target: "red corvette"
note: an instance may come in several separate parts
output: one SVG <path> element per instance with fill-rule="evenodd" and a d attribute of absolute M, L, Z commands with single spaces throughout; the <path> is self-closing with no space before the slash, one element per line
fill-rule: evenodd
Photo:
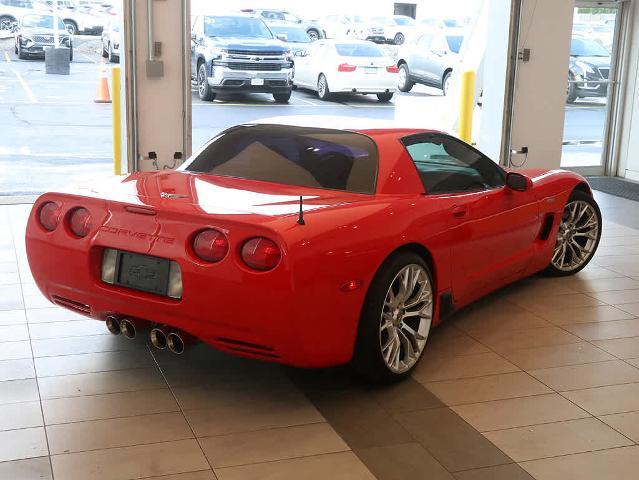
<path fill-rule="evenodd" d="M 601 213 L 584 178 L 567 171 L 507 172 L 471 146 L 441 132 L 399 129 L 352 131 L 270 125 L 243 125 L 222 132 L 176 171 L 134 174 L 116 183 L 70 193 L 46 193 L 37 200 L 30 215 L 26 237 L 29 264 L 39 288 L 52 302 L 106 322 L 109 331 L 131 337 L 148 328 L 153 345 L 181 353 L 188 339 L 198 339 L 228 353 L 304 367 L 323 367 L 351 362 L 362 374 L 384 381 L 405 377 L 421 358 L 431 328 L 452 312 L 505 284 L 541 271 L 557 276 L 572 274 L 585 267 L 595 253 L 601 234 Z"/>

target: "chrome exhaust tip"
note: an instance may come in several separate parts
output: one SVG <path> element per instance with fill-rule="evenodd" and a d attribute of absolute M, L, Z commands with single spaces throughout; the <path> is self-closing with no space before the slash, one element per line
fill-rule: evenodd
<path fill-rule="evenodd" d="M 121 329 L 119 320 L 114 316 L 110 315 L 106 317 L 105 323 L 107 328 L 110 333 L 114 335 L 118 335 L 121 333 Z"/>
<path fill-rule="evenodd" d="M 185 343 L 183 338 L 176 332 L 172 332 L 165 336 L 168 349 L 173 353 L 180 355 L 184 352 L 185 348 Z"/>
<path fill-rule="evenodd" d="M 167 336 L 163 330 L 159 328 L 153 328 L 150 332 L 150 340 L 152 345 L 156 348 L 162 350 L 167 347 Z"/>
<path fill-rule="evenodd" d="M 136 328 L 134 324 L 130 320 L 126 319 L 122 319 L 119 324 L 120 328 L 120 332 L 121 332 L 123 336 L 129 339 L 134 339 L 136 336 Z"/>

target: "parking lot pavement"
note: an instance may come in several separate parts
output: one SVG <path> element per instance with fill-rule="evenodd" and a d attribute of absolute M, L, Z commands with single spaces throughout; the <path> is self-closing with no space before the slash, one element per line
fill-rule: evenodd
<path fill-rule="evenodd" d="M 111 136 L 111 105 L 94 103 L 100 58 L 98 39 L 87 37 L 74 59 L 69 76 L 46 75 L 43 60 L 17 60 L 13 50 L 13 39 L 0 40 L 0 172 L 0 195 L 36 193 L 110 174 L 112 153 Z M 423 128 L 446 128 L 447 121 L 456 110 L 439 90 L 416 86 L 410 94 L 396 94 L 391 103 L 382 104 L 373 96 L 341 96 L 330 102 L 320 101 L 312 91 L 295 90 L 288 105 L 275 104 L 271 96 L 265 94 L 221 96 L 214 102 L 201 102 L 193 91 L 193 144 L 196 148 L 228 126 L 293 115 L 298 117 L 317 116 L 326 117 L 325 126 L 348 126 L 351 121 L 366 126 L 409 126 Z M 602 106 L 596 102 L 582 103 L 569 107 L 566 122 L 567 138 L 578 139 L 587 134 L 593 141 L 601 136 L 604 115 Z M 570 149 L 579 153 L 587 146 L 573 145 Z M 598 147 L 588 144 L 589 151 Z"/>

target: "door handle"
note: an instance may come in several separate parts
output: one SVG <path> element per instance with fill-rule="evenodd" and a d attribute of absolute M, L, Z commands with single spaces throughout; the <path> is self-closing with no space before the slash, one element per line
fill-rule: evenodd
<path fill-rule="evenodd" d="M 465 206 L 453 206 L 452 211 L 453 216 L 459 218 L 466 216 L 468 212 L 468 208 Z"/>

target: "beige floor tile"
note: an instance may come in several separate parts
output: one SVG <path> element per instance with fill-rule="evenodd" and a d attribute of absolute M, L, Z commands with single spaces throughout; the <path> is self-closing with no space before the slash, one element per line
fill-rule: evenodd
<path fill-rule="evenodd" d="M 582 342 L 577 343 L 513 350 L 508 350 L 501 352 L 501 355 L 517 366 L 524 370 L 555 367 L 559 366 L 590 363 L 610 360 L 614 360 L 613 356 L 594 346 L 589 343 Z"/>
<path fill-rule="evenodd" d="M 29 358 L 25 358 L 21 359 L 0 361 L 0 381 L 5 381 L 27 379 L 35 377 L 35 372 L 33 359 Z"/>
<path fill-rule="evenodd" d="M 514 302 L 528 310 L 536 312 L 544 312 L 552 310 L 602 305 L 604 302 L 592 296 L 581 293 L 551 296 L 542 299 L 532 296 L 517 298 Z"/>
<path fill-rule="evenodd" d="M 122 370 L 153 366 L 154 362 L 150 352 L 143 350 L 135 351 L 103 352 L 97 353 L 51 357 L 41 357 L 35 358 L 35 365 L 38 377 L 70 375 L 81 373 L 94 373 L 117 370 Z"/>
<path fill-rule="evenodd" d="M 261 401 L 258 397 L 255 402 L 220 406 L 213 405 L 208 409 L 185 410 L 184 414 L 198 437 L 219 435 L 260 430 L 262 429 L 300 425 L 323 422 L 323 418 L 311 403 L 298 395 L 290 397 L 285 396 L 273 401 Z"/>
<path fill-rule="evenodd" d="M 138 369 L 61 376 L 38 378 L 38 382 L 42 399 L 46 399 L 60 397 L 92 395 L 152 389 L 162 389 L 166 387 L 166 383 L 156 368 L 140 368 Z"/>
<path fill-rule="evenodd" d="M 599 419 L 607 424 L 636 443 L 639 442 L 639 411 L 632 412 L 600 416 Z"/>
<path fill-rule="evenodd" d="M 0 404 L 16 403 L 21 402 L 37 401 L 40 399 L 37 384 L 35 379 L 28 379 L 24 380 L 19 380 L 0 382 Z"/>
<path fill-rule="evenodd" d="M 634 289 L 632 290 L 609 291 L 603 292 L 591 292 L 589 295 L 611 305 L 620 305 L 624 304 L 635 303 L 639 301 L 639 289 Z"/>
<path fill-rule="evenodd" d="M 555 423 L 503 430 L 485 433 L 486 437 L 514 460 L 518 462 L 578 453 L 632 445 L 634 443 L 595 418 L 586 418 Z"/>
<path fill-rule="evenodd" d="M 81 315 L 60 307 L 48 307 L 50 308 L 30 309 L 26 309 L 26 318 L 28 323 L 31 324 L 53 322 L 62 322 L 74 320 L 87 320 L 87 317 Z"/>
<path fill-rule="evenodd" d="M 605 479 L 618 480 L 636 480 L 639 469 L 639 446 L 632 446 L 601 451 L 584 453 L 521 463 L 522 467 L 538 480 L 601 480 Z"/>
<path fill-rule="evenodd" d="M 5 430 L 28 428 L 43 426 L 43 420 L 40 402 L 36 401 L 34 402 L 24 402 L 0 405 L 0 431 Z"/>
<path fill-rule="evenodd" d="M 28 459 L 11 461 L 0 463 L 0 478 L 10 480 L 53 480 L 49 458 L 47 457 L 37 457 Z"/>
<path fill-rule="evenodd" d="M 17 341 L 13 342 L 0 342 L 0 361 L 7 360 L 13 360 L 29 358 L 29 360 L 32 356 L 31 346 L 29 341 Z"/>
<path fill-rule="evenodd" d="M 515 349 L 524 348 L 530 348 L 543 346 L 575 343 L 579 342 L 579 338 L 557 327 L 553 327 L 526 329 L 528 330 L 508 331 L 497 330 L 488 334 L 478 336 L 477 338 L 481 343 L 498 352 Z"/>
<path fill-rule="evenodd" d="M 628 304 L 623 304 L 618 307 L 626 312 L 627 312 L 633 316 L 638 317 L 639 315 L 639 303 L 630 303 Z"/>
<path fill-rule="evenodd" d="M 80 336 L 103 335 L 112 335 L 106 330 L 104 322 L 93 320 L 73 320 L 69 321 L 42 323 L 38 323 L 30 324 L 29 331 L 32 340 L 73 337 Z"/>
<path fill-rule="evenodd" d="M 41 401 L 46 425 L 135 416 L 140 415 L 179 411 L 179 407 L 169 389 L 155 389 L 132 392 L 52 399 Z"/>
<path fill-rule="evenodd" d="M 52 455 L 57 454 L 154 443 L 188 439 L 194 437 L 182 414 L 176 412 L 130 417 L 46 426 L 50 451 Z M 126 408 L 125 404 L 120 408 Z"/>
<path fill-rule="evenodd" d="M 32 340 L 32 345 L 34 356 L 39 357 L 63 355 L 104 352 L 109 351 L 132 350 L 145 348 L 143 345 L 133 341 L 128 341 L 120 336 L 106 335 L 92 335 L 94 336 L 58 338 L 56 339 Z"/>
<path fill-rule="evenodd" d="M 332 453 L 349 450 L 347 445 L 327 422 L 308 425 L 273 429 L 211 437 L 200 439 L 200 443 L 210 463 L 215 469 L 220 468 L 265 462 Z"/>
<path fill-rule="evenodd" d="M 620 277 L 619 278 L 597 279 L 590 279 L 579 281 L 580 282 L 575 281 L 571 282 L 571 288 L 583 293 L 596 292 L 613 291 L 624 290 L 639 289 L 639 281 L 630 278 Z"/>
<path fill-rule="evenodd" d="M 0 337 L 4 342 L 15 341 L 22 341 L 29 340 L 29 334 L 28 329 L 26 324 L 18 324 L 16 325 L 12 325 L 0 326 Z"/>
<path fill-rule="evenodd" d="M 48 455 L 47 445 L 44 428 L 39 427 L 35 428 L 30 428 L 15 430 L 0 431 L 0 462 L 37 457 Z"/>
<path fill-rule="evenodd" d="M 622 277 L 623 275 L 608 269 L 601 267 L 595 266 L 592 264 L 574 276 L 573 278 L 581 280 L 597 279 L 606 278 L 615 278 Z"/>
<path fill-rule="evenodd" d="M 394 445 L 357 449 L 356 454 L 376 478 L 386 480 L 453 480 L 454 478 L 424 447 L 417 443 L 405 443 Z"/>
<path fill-rule="evenodd" d="M 610 414 L 635 411 L 639 411 L 639 383 L 615 385 L 582 390 L 570 391 L 562 394 L 567 398 L 585 410 L 596 416 Z"/>
<path fill-rule="evenodd" d="M 569 420 L 588 417 L 589 414 L 561 396 L 554 394 L 532 396 L 465 405 L 453 406 L 454 411 L 475 428 L 481 432 L 496 430 Z"/>
<path fill-rule="evenodd" d="M 210 470 L 204 470 L 193 472 L 185 473 L 170 475 L 164 475 L 160 477 L 149 477 L 148 480 L 217 480 L 217 478 L 213 472 L 214 471 Z"/>
<path fill-rule="evenodd" d="M 627 312 L 609 305 L 602 305 L 600 306 L 593 306 L 566 308 L 560 308 L 550 309 L 543 311 L 538 311 L 538 314 L 547 320 L 557 325 L 564 325 L 582 323 L 589 323 L 628 319 L 634 317 Z"/>
<path fill-rule="evenodd" d="M 219 480 L 295 480 L 301 479 L 308 480 L 375 480 L 374 476 L 352 452 L 341 452 L 332 454 L 278 461 L 235 467 L 215 469 Z"/>
<path fill-rule="evenodd" d="M 420 382 L 476 377 L 495 374 L 514 372 L 520 369 L 498 355 L 492 352 L 459 356 L 453 356 L 449 357 L 439 356 L 433 358 L 426 352 L 425 356 L 418 365 L 411 375 Z"/>
<path fill-rule="evenodd" d="M 614 360 L 612 361 L 585 364 L 583 365 L 575 365 L 536 370 L 528 372 L 533 376 L 549 387 L 556 391 L 562 391 L 592 388 L 602 386 L 626 383 L 639 382 L 639 369 L 635 368 L 620 360 Z"/>
<path fill-rule="evenodd" d="M 579 324 L 565 325 L 564 328 L 580 338 L 590 341 L 618 338 L 634 337 L 639 336 L 639 319 L 632 319 L 628 320 L 623 320 L 606 322 Z"/>
<path fill-rule="evenodd" d="M 207 469 L 209 466 L 195 439 L 128 447 L 123 447 L 104 450 L 56 455 L 51 456 L 54 476 L 56 479 L 73 480 L 114 480 L 140 478 L 173 474 Z"/>
<path fill-rule="evenodd" d="M 458 480 L 535 480 L 531 476 L 516 463 L 512 463 L 504 465 L 470 470 L 455 473 L 455 479 Z"/>
<path fill-rule="evenodd" d="M 475 378 L 425 383 L 426 387 L 448 405 L 455 405 L 482 402 L 502 399 L 520 397 L 551 393 L 550 389 L 525 373 L 509 373 Z"/>
<path fill-rule="evenodd" d="M 548 327 L 553 326 L 547 321 L 533 313 L 514 306 L 511 312 L 505 310 L 495 314 L 485 311 L 468 314 L 462 312 L 454 320 L 456 327 L 473 336 L 486 335 L 498 330 L 503 331 L 523 330 L 542 327 Z"/>
<path fill-rule="evenodd" d="M 26 323 L 25 311 L 20 309 L 21 310 L 14 310 L 0 311 L 0 326 L 21 325 Z"/>
<path fill-rule="evenodd" d="M 596 340 L 592 342 L 600 348 L 619 358 L 627 359 L 630 358 L 635 358 L 639 357 L 639 337 L 630 337 L 626 338 L 619 338 L 607 340 Z"/>
<path fill-rule="evenodd" d="M 427 348 L 430 354 L 447 356 L 472 354 L 490 352 L 488 348 L 464 333 L 455 336 L 439 335 L 439 329 L 435 329 L 429 338 Z"/>

